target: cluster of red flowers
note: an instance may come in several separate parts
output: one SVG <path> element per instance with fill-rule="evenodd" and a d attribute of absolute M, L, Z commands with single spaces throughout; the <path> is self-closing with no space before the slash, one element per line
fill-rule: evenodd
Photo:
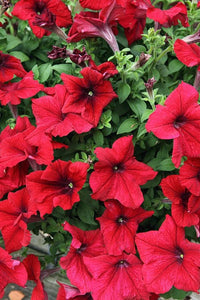
<path fill-rule="evenodd" d="M 162 180 L 161 185 L 164 194 L 172 203 L 172 217 L 167 215 L 159 230 L 137 233 L 140 222 L 153 215 L 154 211 L 145 211 L 141 206 L 144 200 L 140 186 L 153 179 L 158 174 L 152 168 L 135 158 L 132 136 L 121 137 L 114 142 L 111 149 L 98 147 L 94 151 L 98 160 L 94 165 L 94 171 L 90 174 L 89 181 L 93 199 L 104 201 L 105 210 L 102 216 L 97 219 L 101 227 L 96 230 L 84 231 L 65 222 L 62 227 L 72 235 L 72 242 L 67 255 L 61 258 L 60 263 L 74 287 L 61 283 L 57 300 L 69 299 L 120 300 L 143 300 L 152 299 L 158 294 L 167 292 L 173 287 L 187 291 L 197 292 L 200 287 L 200 245 L 185 239 L 184 227 L 194 225 L 200 237 L 200 139 L 198 135 L 200 128 L 200 109 L 197 90 L 189 84 L 182 82 L 168 97 L 163 105 L 158 105 L 147 121 L 146 130 L 154 133 L 159 139 L 174 139 L 172 159 L 175 166 L 179 168 L 183 155 L 187 158 L 178 175 L 170 175 Z M 113 63 L 107 62 L 98 66 L 83 52 L 73 53 L 80 66 L 87 59 L 89 64 L 80 70 L 81 77 L 62 74 L 63 83 L 47 89 L 33 78 L 33 72 L 26 72 L 19 60 L 10 55 L 0 52 L 0 100 L 2 105 L 8 105 L 16 119 L 16 126 L 12 129 L 8 126 L 0 133 L 0 194 L 1 198 L 8 193 L 7 199 L 0 201 L 0 227 L 6 250 L 0 248 L 0 298 L 4 293 L 4 288 L 8 283 L 12 282 L 24 287 L 28 279 L 36 282 L 31 299 L 47 299 L 42 281 L 46 275 L 40 269 L 40 263 L 37 257 L 31 254 L 22 261 L 12 259 L 10 253 L 30 244 L 31 235 L 26 224 L 51 213 L 58 205 L 64 210 L 70 210 L 76 202 L 80 201 L 79 193 L 86 181 L 89 167 L 89 163 L 54 160 L 54 149 L 69 146 L 54 141 L 52 137 L 63 137 L 74 131 L 79 134 L 86 132 L 98 125 L 103 110 L 117 95 L 108 79 L 118 73 Z M 95 11 L 83 11 L 75 16 L 73 22 L 68 7 L 60 0 L 20 0 L 15 5 L 12 14 L 23 20 L 27 20 L 35 35 L 40 38 L 53 32 L 57 32 L 59 27 L 66 27 L 72 24 L 66 42 L 75 42 L 87 37 L 103 37 L 115 52 L 118 48 L 116 37 L 118 23 L 123 27 L 129 44 L 141 37 L 147 17 L 165 27 L 177 25 L 179 20 L 184 27 L 189 26 L 186 5 L 179 3 L 165 11 L 154 7 L 149 0 L 132 1 L 118 0 L 105 0 L 96 2 L 88 0 L 80 0 L 81 6 Z M 196 44 L 188 44 L 181 40 L 177 40 L 174 46 L 177 57 L 188 66 L 200 65 L 199 48 Z M 21 100 L 34 96 L 41 90 L 45 96 L 32 99 L 32 108 L 37 126 L 32 125 L 27 117 L 18 117 L 17 106 Z M 14 74 L 18 81 L 12 82 Z"/>

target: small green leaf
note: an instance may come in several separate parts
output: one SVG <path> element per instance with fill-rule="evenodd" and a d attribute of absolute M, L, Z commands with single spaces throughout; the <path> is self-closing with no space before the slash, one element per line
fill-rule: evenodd
<path fill-rule="evenodd" d="M 94 219 L 94 210 L 90 207 L 86 205 L 87 204 L 83 202 L 79 202 L 77 210 L 78 215 L 82 222 L 86 223 L 87 224 L 91 224 L 96 225 L 96 223 Z"/>
<path fill-rule="evenodd" d="M 184 66 L 183 63 L 182 64 L 179 60 L 175 59 L 171 61 L 168 66 L 169 71 L 169 75 L 170 74 L 180 71 L 183 67 Z"/>
<path fill-rule="evenodd" d="M 123 103 L 128 97 L 131 91 L 130 86 L 126 83 L 121 82 L 118 86 L 118 90 L 117 93 L 119 97 L 119 103 Z"/>
<path fill-rule="evenodd" d="M 67 64 L 68 63 L 64 64 L 60 64 L 54 65 L 53 64 L 52 69 L 56 71 L 60 74 L 63 73 L 71 74 L 72 65 L 71 64 Z"/>
<path fill-rule="evenodd" d="M 171 160 L 171 158 L 168 158 L 160 162 L 159 166 L 157 166 L 157 170 L 164 171 L 171 171 L 175 170 L 175 167 Z"/>
<path fill-rule="evenodd" d="M 39 67 L 39 79 L 41 83 L 44 83 L 48 79 L 52 72 L 52 68 L 51 64 L 47 63 L 43 64 L 42 63 Z"/>
<path fill-rule="evenodd" d="M 100 130 L 96 130 L 93 135 L 94 140 L 97 146 L 102 146 L 104 142 L 104 137 L 101 131 Z"/>
<path fill-rule="evenodd" d="M 16 47 L 17 46 L 23 42 L 17 37 L 12 35 L 7 35 L 7 45 L 6 49 L 7 51 L 12 49 Z"/>
<path fill-rule="evenodd" d="M 23 52 L 17 51 L 13 51 L 9 53 L 11 55 L 19 59 L 20 59 L 21 62 L 24 62 L 29 60 L 29 57 L 25 54 Z"/>
<path fill-rule="evenodd" d="M 134 100 L 129 100 L 128 103 L 132 111 L 136 114 L 138 118 L 141 118 L 146 109 L 146 103 L 144 101 L 137 99 L 132 99 Z"/>
<path fill-rule="evenodd" d="M 119 127 L 117 133 L 117 134 L 128 133 L 132 131 L 138 127 L 137 121 L 135 119 L 131 118 L 130 118 L 128 119 L 127 119 L 124 121 L 122 123 Z"/>

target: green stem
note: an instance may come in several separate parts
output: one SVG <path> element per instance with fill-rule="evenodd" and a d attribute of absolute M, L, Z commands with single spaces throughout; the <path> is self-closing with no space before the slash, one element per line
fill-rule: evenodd
<path fill-rule="evenodd" d="M 172 50 L 172 46 L 171 45 L 169 46 L 155 59 L 155 63 L 156 63 L 167 53 Z"/>

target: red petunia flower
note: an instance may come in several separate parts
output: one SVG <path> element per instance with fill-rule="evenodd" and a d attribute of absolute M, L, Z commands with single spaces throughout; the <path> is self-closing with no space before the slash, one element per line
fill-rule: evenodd
<path fill-rule="evenodd" d="M 64 226 L 64 230 L 66 230 L 70 232 L 72 236 L 72 242 L 67 256 L 61 258 L 60 263 L 61 267 L 66 270 L 67 276 L 72 284 L 78 287 L 81 293 L 84 294 L 90 292 L 91 288 L 92 276 L 88 269 L 83 260 L 84 257 L 93 257 L 101 255 L 106 253 L 103 241 L 102 235 L 99 229 L 96 230 L 84 231 L 80 229 L 65 222 Z"/>
<path fill-rule="evenodd" d="M 36 119 L 37 127 L 37 132 L 44 132 L 51 135 L 56 136 L 61 136 L 59 137 L 67 136 L 70 132 L 74 131 L 80 134 L 84 132 L 88 132 L 93 126 L 93 125 L 84 119 L 83 119 L 81 115 L 76 113 L 63 113 L 62 110 L 67 99 L 68 93 L 65 87 L 61 85 L 56 85 L 55 88 L 51 88 L 50 87 L 51 91 L 47 90 L 44 90 L 52 93 L 50 95 L 41 97 L 37 99 L 32 99 L 33 104 L 32 107 L 33 113 Z"/>
<path fill-rule="evenodd" d="M 198 1 L 197 6 L 198 9 L 200 6 L 200 1 Z"/>
<path fill-rule="evenodd" d="M 117 26 L 117 22 L 121 14 L 124 13 L 124 8 L 117 4 L 115 0 L 110 2 L 108 6 L 104 7 L 100 12 L 85 11 L 75 15 L 72 26 L 69 31 L 68 35 L 67 42 L 71 43 L 72 42 L 77 42 L 84 38 L 91 37 L 100 37 L 104 39 L 109 45 L 114 52 L 119 50 L 119 48 L 113 31 Z"/>
<path fill-rule="evenodd" d="M 194 157 L 198 157 L 200 152 L 200 137 L 199 133 L 200 127 L 200 106 L 198 105 L 198 101 L 199 95 L 196 89 L 192 86 L 186 83 L 182 82 L 168 97 L 165 102 L 164 106 L 158 105 L 156 106 L 156 110 L 150 116 L 148 122 L 147 120 L 146 128 L 148 132 L 152 131 L 158 138 L 163 139 L 174 139 L 172 158 L 173 163 L 177 168 L 180 164 L 182 156 Z"/>
<path fill-rule="evenodd" d="M 32 292 L 31 300 L 44 300 L 48 299 L 47 295 L 44 289 L 43 284 L 41 281 L 40 276 L 40 263 L 38 257 L 32 254 L 30 254 L 24 259 L 22 263 L 25 267 L 27 271 L 28 275 L 28 280 L 31 280 L 35 282 L 36 284 Z"/>
<path fill-rule="evenodd" d="M 36 207 L 34 202 L 30 200 L 30 196 L 25 188 L 13 193 L 8 193 L 8 199 L 0 202 L 0 227 L 3 238 L 5 243 L 5 247 L 8 252 L 12 252 L 20 249 L 24 246 L 26 246 L 30 243 L 31 235 L 30 230 L 27 230 L 27 223 L 31 216 L 36 214 Z"/>
<path fill-rule="evenodd" d="M 62 283 L 58 282 L 60 286 L 56 300 L 88 300 L 92 300 L 90 293 L 85 294 L 83 295 L 78 288 Z"/>
<path fill-rule="evenodd" d="M 178 21 L 180 21 L 183 27 L 187 27 L 189 26 L 187 12 L 187 8 L 183 3 L 179 2 L 176 5 L 167 10 L 162 10 L 158 8 L 156 8 L 152 6 L 147 10 L 147 17 L 151 19 L 152 19 L 160 24 L 164 27 L 170 27 L 176 25 L 178 25 Z"/>
<path fill-rule="evenodd" d="M 180 39 L 177 39 L 174 44 L 174 51 L 178 59 L 184 64 L 189 67 L 194 67 L 192 66 L 198 65 L 198 71 L 200 71 L 200 47 L 194 43 L 189 44 L 184 41 Z"/>
<path fill-rule="evenodd" d="M 22 162 L 15 166 L 11 168 L 8 168 L 4 169 L 3 173 L 4 173 L 0 178 L 0 198 L 1 198 L 7 193 L 23 185 L 25 185 L 25 177 L 28 173 L 29 167 L 29 165 L 27 161 L 23 162 Z"/>
<path fill-rule="evenodd" d="M 156 293 L 164 293 L 170 290 L 173 286 L 178 289 L 181 289 L 185 291 L 192 291 L 197 292 L 200 287 L 200 280 L 199 282 L 200 274 L 200 245 L 195 243 L 189 242 L 185 237 L 184 228 L 178 227 L 177 226 L 172 218 L 168 214 L 165 220 L 159 230 L 160 231 L 152 231 L 136 234 L 136 243 L 141 258 L 144 263 L 143 268 L 143 274 L 145 283 L 148 291 Z"/>
<path fill-rule="evenodd" d="M 21 61 L 13 56 L 7 54 L 3 54 L 2 50 L 1 52 L 0 50 L 0 83 L 2 83 L 11 80 L 14 76 L 15 75 L 19 77 L 23 77 L 25 76 L 27 72 L 24 69 L 21 63 Z"/>
<path fill-rule="evenodd" d="M 25 75 L 21 81 L 17 82 L 12 82 L 1 84 L 0 82 L 0 101 L 2 105 L 6 105 L 9 103 L 13 104 L 11 105 L 16 105 L 20 104 L 21 100 L 21 99 L 25 99 L 33 96 L 39 92 L 40 91 L 44 89 L 44 86 L 38 82 L 39 81 L 33 79 L 33 75 L 34 75 L 32 71 L 31 71 Z"/>
<path fill-rule="evenodd" d="M 106 62 L 101 64 L 97 66 L 93 60 L 91 58 L 89 62 L 91 68 L 95 70 L 100 72 L 103 76 L 103 79 L 107 79 L 114 76 L 115 75 L 119 73 L 118 70 L 117 70 L 115 65 L 111 62 Z"/>
<path fill-rule="evenodd" d="M 135 241 L 134 243 L 135 236 L 139 223 L 153 214 L 153 211 L 146 211 L 140 207 L 136 209 L 127 208 L 121 205 L 118 201 L 112 200 L 105 202 L 106 209 L 101 217 L 97 218 L 100 223 L 101 233 L 102 231 L 104 242 L 108 252 L 108 254 L 118 256 L 116 255 L 121 255 L 124 250 L 127 253 L 135 253 Z"/>
<path fill-rule="evenodd" d="M 37 164 L 41 165 L 42 164 L 48 165 L 53 159 L 53 146 L 51 142 L 49 137 L 48 137 L 43 134 L 39 134 L 34 137 L 34 143 L 32 140 L 32 135 L 35 135 L 34 130 L 35 132 L 35 127 L 29 123 L 28 117 L 24 122 L 23 127 L 19 130 L 15 130 L 15 128 L 12 130 L 5 130 L 5 134 L 3 131 L 0 137 L 2 137 L 0 151 L 0 170 L 3 176 L 4 169 L 8 167 L 14 167 L 19 163 L 27 160 L 33 169 L 37 168 Z M 20 120 L 22 118 L 18 117 Z"/>
<path fill-rule="evenodd" d="M 182 185 L 186 187 L 191 193 L 197 196 L 200 196 L 200 158 L 188 158 L 184 163 L 184 164 L 180 169 L 180 177 L 179 179 Z"/>
<path fill-rule="evenodd" d="M 57 160 L 52 163 L 43 171 L 39 171 L 33 172 L 27 176 L 27 187 L 31 195 L 31 199 L 37 203 L 37 208 L 40 212 L 41 216 L 43 216 L 47 213 L 51 213 L 53 208 L 53 207 L 60 206 L 65 210 L 71 209 L 74 203 L 80 201 L 80 196 L 79 198 L 78 192 L 83 186 L 86 180 L 87 172 L 88 167 L 89 169 L 89 164 L 81 162 L 76 162 L 72 163 L 71 161 L 66 162 L 66 161 Z"/>
<path fill-rule="evenodd" d="M 15 5 L 13 9 L 12 14 L 22 20 L 28 20 L 30 26 L 34 34 L 39 38 L 43 37 L 45 35 L 50 35 L 56 26 L 61 27 L 66 27 L 72 24 L 71 14 L 67 6 L 60 0 L 19 0 Z"/>
<path fill-rule="evenodd" d="M 152 168 L 145 164 L 136 160 L 134 156 L 134 147 L 132 141 L 132 136 L 120 138 L 114 142 L 112 149 L 108 148 L 102 149 L 104 148 L 99 147 L 94 151 L 100 161 L 94 164 L 94 171 L 91 175 L 89 181 L 91 187 L 93 192 L 92 197 L 94 199 L 100 200 L 104 201 L 110 199 L 116 199 L 123 205 L 134 209 L 140 206 L 144 199 L 141 190 L 139 186 L 145 184 L 149 180 L 153 179 L 157 173 Z"/>
<path fill-rule="evenodd" d="M 4 288 L 10 283 L 14 283 L 24 287 L 27 281 L 27 273 L 25 268 L 22 263 L 21 263 L 17 260 L 13 260 L 11 256 L 2 248 L 0 248 L 0 279 L 1 277 L 0 286 L 0 296 L 1 300 L 4 294 Z"/>
<path fill-rule="evenodd" d="M 128 41 L 129 45 L 133 43 L 135 41 L 142 38 L 143 31 L 145 27 L 146 23 L 146 17 L 147 9 L 152 6 L 150 0 L 142 0 L 138 1 L 125 1 L 125 4 L 121 3 L 121 5 L 126 7 L 125 13 L 121 14 L 119 19 L 119 23 L 124 29 L 125 35 Z"/>
<path fill-rule="evenodd" d="M 118 299 L 119 300 L 127 299 L 142 300 L 149 300 L 149 294 L 146 290 L 143 280 L 142 275 L 142 263 L 136 256 L 132 254 L 128 255 L 124 253 L 119 256 L 102 255 L 95 257 L 84 257 L 84 261 L 94 278 L 92 284 L 92 295 L 94 299 L 103 300 L 107 299 L 112 300 Z"/>
<path fill-rule="evenodd" d="M 62 73 L 61 77 L 66 87 L 69 94 L 68 98 L 63 107 L 62 112 L 65 113 L 80 113 L 82 118 L 86 121 L 90 123 L 95 127 L 97 126 L 104 107 L 110 103 L 117 95 L 113 90 L 111 83 L 109 81 L 105 80 L 101 72 L 95 70 L 89 67 L 82 69 L 80 73 L 84 76 L 80 78 Z"/>
<path fill-rule="evenodd" d="M 161 182 L 161 188 L 162 186 L 163 193 L 166 197 L 172 201 L 172 208 L 171 206 L 172 215 L 177 225 L 181 227 L 189 227 L 193 225 L 197 225 L 200 221 L 199 217 L 200 213 L 200 196 L 196 196 L 190 193 L 189 190 L 182 185 L 180 180 L 180 176 L 178 175 L 171 175 L 164 178 Z"/>
<path fill-rule="evenodd" d="M 94 10 L 99 10 L 111 4 L 112 0 L 100 0 L 97 2 L 96 0 L 95 2 L 91 0 L 79 0 L 80 3 L 82 7 L 87 8 Z"/>

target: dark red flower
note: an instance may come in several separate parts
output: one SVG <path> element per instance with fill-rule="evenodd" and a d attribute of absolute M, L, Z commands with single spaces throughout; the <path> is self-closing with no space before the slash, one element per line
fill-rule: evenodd
<path fill-rule="evenodd" d="M 136 160 L 134 156 L 134 147 L 132 141 L 132 136 L 120 138 L 114 142 L 112 149 L 108 148 L 102 149 L 104 148 L 99 147 L 94 151 L 97 156 L 99 160 L 94 166 L 94 172 L 91 174 L 89 182 L 93 192 L 92 197 L 94 199 L 100 200 L 104 201 L 110 199 L 116 199 L 123 205 L 134 209 L 140 206 L 143 201 L 143 195 L 139 186 L 145 184 L 149 180 L 153 179 L 157 173 L 152 168 L 145 164 Z"/>
<path fill-rule="evenodd" d="M 197 6 L 198 9 L 200 6 L 200 1 L 198 1 Z"/>
<path fill-rule="evenodd" d="M 67 42 L 71 43 L 72 42 L 77 42 L 84 38 L 91 37 L 100 37 L 104 39 L 109 45 L 114 52 L 119 50 L 119 48 L 114 34 L 112 29 L 116 29 L 118 19 L 119 19 L 120 15 L 124 12 L 124 8 L 118 5 L 115 0 L 110 2 L 108 6 L 104 7 L 100 12 L 85 11 L 75 15 L 72 26 L 68 34 Z"/>
<path fill-rule="evenodd" d="M 81 115 L 77 113 L 63 113 L 62 110 L 68 97 L 68 93 L 65 87 L 61 85 L 56 85 L 55 88 L 45 89 L 51 95 L 41 97 L 37 99 L 32 100 L 33 104 L 32 106 L 33 112 L 35 116 L 37 125 L 37 130 L 40 132 L 44 132 L 51 135 L 56 136 L 67 136 L 70 132 L 75 131 L 79 134 L 84 132 L 88 132 L 93 126 L 93 125 L 81 117 Z"/>
<path fill-rule="evenodd" d="M 60 0 L 28 0 L 30 1 L 23 0 L 19 0 L 15 5 L 13 9 L 12 14 L 20 19 L 24 20 L 28 20 L 29 24 L 32 29 L 34 34 L 39 38 L 43 37 L 45 35 L 49 35 L 53 31 L 56 26 L 61 27 L 66 27 L 72 24 L 71 14 L 67 6 Z"/>
<path fill-rule="evenodd" d="M 5 104 L 11 103 L 12 105 L 16 105 L 20 104 L 21 100 L 21 99 L 25 99 L 33 96 L 39 92 L 40 91 L 44 89 L 44 86 L 38 82 L 39 81 L 33 79 L 33 75 L 34 75 L 32 71 L 28 72 L 23 78 L 23 79 L 18 82 L 12 82 L 1 84 L 0 82 L 0 100 L 2 105 L 7 105 Z"/>
<path fill-rule="evenodd" d="M 92 300 L 90 293 L 88 293 L 83 295 L 78 288 L 74 287 L 73 286 L 58 282 L 60 286 L 56 300 L 88 300 Z"/>
<path fill-rule="evenodd" d="M 8 252 L 12 252 L 20 249 L 24 246 L 26 246 L 30 243 L 31 235 L 30 231 L 27 228 L 27 223 L 31 216 L 36 214 L 36 206 L 34 202 L 30 201 L 30 196 L 25 188 L 13 193 L 8 193 L 8 199 L 0 202 L 0 227 L 3 238 L 5 243 L 5 247 Z"/>
<path fill-rule="evenodd" d="M 184 41 L 180 39 L 177 39 L 174 44 L 174 51 L 178 59 L 184 64 L 189 67 L 194 67 L 192 66 L 198 65 L 198 69 L 200 72 L 200 47 L 194 43 L 188 44 Z"/>
<path fill-rule="evenodd" d="M 196 196 L 190 193 L 188 189 L 184 186 L 181 184 L 180 177 L 179 175 L 171 175 L 164 178 L 161 182 L 161 188 L 162 186 L 163 193 L 166 197 L 172 201 L 172 208 L 171 206 L 172 215 L 177 225 L 181 227 L 189 227 L 193 225 L 197 225 L 200 221 L 199 217 L 200 211 L 200 196 Z"/>
<path fill-rule="evenodd" d="M 0 279 L 1 277 L 0 286 L 0 296 L 2 300 L 2 298 L 4 294 L 4 288 L 10 283 L 18 284 L 19 285 L 23 287 L 25 287 L 25 285 L 27 281 L 27 273 L 25 268 L 24 265 L 17 260 L 13 260 L 11 256 L 2 248 L 0 248 Z"/>
<path fill-rule="evenodd" d="M 197 196 L 200 196 L 200 158 L 188 158 L 184 163 L 184 164 L 180 169 L 180 177 L 179 179 L 182 185 L 186 187 L 191 193 Z"/>
<path fill-rule="evenodd" d="M 4 173 L 0 178 L 0 198 L 1 198 L 7 193 L 23 185 L 25 185 L 25 177 L 28 173 L 29 167 L 29 165 L 27 161 L 24 161 L 13 167 L 4 169 Z"/>
<path fill-rule="evenodd" d="M 70 232 L 72 236 L 72 242 L 67 256 L 61 258 L 60 263 L 61 267 L 66 270 L 67 276 L 72 284 L 78 287 L 78 288 L 82 294 L 90 292 L 91 288 L 92 276 L 88 269 L 83 260 L 84 257 L 93 257 L 105 254 L 105 248 L 103 243 L 103 239 L 101 233 L 99 229 L 96 230 L 84 231 L 80 229 L 65 222 L 64 226 L 64 230 L 66 230 Z"/>
<path fill-rule="evenodd" d="M 135 236 L 139 223 L 153 214 L 153 211 L 146 211 L 140 207 L 135 209 L 128 208 L 121 205 L 118 201 L 112 200 L 105 202 L 106 209 L 101 217 L 97 218 L 100 223 L 101 232 L 103 233 L 104 242 L 108 252 L 108 254 L 118 256 L 116 255 L 121 255 L 124 250 L 127 253 L 135 253 L 135 241 L 134 243 Z"/>
<path fill-rule="evenodd" d="M 37 208 L 40 212 L 41 216 L 43 216 L 47 213 L 51 213 L 53 208 L 53 207 L 60 206 L 65 210 L 71 209 L 74 203 L 80 201 L 80 196 L 79 198 L 78 192 L 83 186 L 86 180 L 87 172 L 88 167 L 89 169 L 89 164 L 81 162 L 76 162 L 72 163 L 71 161 L 66 162 L 66 161 L 57 160 L 52 163 L 43 171 L 39 171 L 33 172 L 27 176 L 27 187 L 30 192 L 31 197 L 32 201 L 35 201 L 37 205 Z"/>
<path fill-rule="evenodd" d="M 200 137 L 199 133 L 200 127 L 200 107 L 198 103 L 199 94 L 196 89 L 192 86 L 186 83 L 182 82 L 168 97 L 165 102 L 164 106 L 158 105 L 156 106 L 156 110 L 150 116 L 147 122 L 146 127 L 148 132 L 152 131 L 158 138 L 163 139 L 174 139 L 172 158 L 173 163 L 177 168 L 180 164 L 182 156 L 194 157 L 198 157 L 200 152 Z"/>
<path fill-rule="evenodd" d="M 100 72 L 103 76 L 104 79 L 107 79 L 114 76 L 115 75 L 119 73 L 118 70 L 117 70 L 115 65 L 111 62 L 106 62 L 101 64 L 97 66 L 93 60 L 91 58 L 89 62 L 91 68 L 95 70 Z"/>
<path fill-rule="evenodd" d="M 90 123 L 95 127 L 97 126 L 103 110 L 103 108 L 111 102 L 113 98 L 117 97 L 117 94 L 113 90 L 111 83 L 109 81 L 105 80 L 101 72 L 95 70 L 89 67 L 82 69 L 80 72 L 84 78 L 80 78 L 62 73 L 61 77 L 66 87 L 69 94 L 68 98 L 63 107 L 62 112 L 65 113 L 79 113 L 84 120 Z"/>
<path fill-rule="evenodd" d="M 26 119 L 25 124 L 21 124 L 23 127 L 19 130 L 15 130 L 15 128 L 12 130 L 5 130 L 5 134 L 3 131 L 1 134 L 1 139 L 2 137 L 0 151 L 0 169 L 1 173 L 6 167 L 14 167 L 19 163 L 23 161 L 27 160 L 33 169 L 37 168 L 37 164 L 41 165 L 42 164 L 49 164 L 53 159 L 53 147 L 49 137 L 42 134 L 35 135 L 34 130 L 35 132 L 35 127 L 29 123 L 28 117 L 24 119 Z M 34 134 L 34 141 L 32 141 L 33 137 Z M 20 120 L 22 118 L 18 117 Z M 6 138 L 2 138 L 3 136 Z"/>
<path fill-rule="evenodd" d="M 113 300 L 117 299 L 120 300 L 126 299 L 143 300 L 149 300 L 149 294 L 146 290 L 143 280 L 142 275 L 142 263 L 136 256 L 132 254 L 128 255 L 124 253 L 122 255 L 118 256 L 102 255 L 94 257 L 84 257 L 84 261 L 87 267 L 94 278 L 92 284 L 92 294 L 93 298 L 101 300 L 106 299 Z"/>
<path fill-rule="evenodd" d="M 152 6 L 147 10 L 147 17 L 151 19 L 152 19 L 160 24 L 164 27 L 170 27 L 174 25 L 178 25 L 178 21 L 180 21 L 182 25 L 182 26 L 187 27 L 189 26 L 187 12 L 187 8 L 184 3 L 178 2 L 176 5 L 167 10 L 162 10 L 158 8 L 156 8 Z"/>
<path fill-rule="evenodd" d="M 145 0 L 133 1 L 129 0 L 131 1 L 125 1 L 125 9 L 126 7 L 125 13 L 121 14 L 119 19 L 119 23 L 124 29 L 126 38 L 127 38 L 129 45 L 133 43 L 135 41 L 142 38 L 143 31 L 145 27 L 146 23 L 146 13 L 148 8 L 152 6 L 150 0 Z"/>
<path fill-rule="evenodd" d="M 152 231 L 136 234 L 136 243 L 141 258 L 144 263 L 143 268 L 143 274 L 145 283 L 148 291 L 156 293 L 164 293 L 170 290 L 173 286 L 178 289 L 181 289 L 185 291 L 193 291 L 197 292 L 200 287 L 200 280 L 199 282 L 200 274 L 200 245 L 195 243 L 189 242 L 185 237 L 184 228 L 178 227 L 172 218 L 168 214 L 165 220 L 159 230 L 160 231 Z"/>
<path fill-rule="evenodd" d="M 48 298 L 45 291 L 44 290 L 43 283 L 41 282 L 40 275 L 40 263 L 38 257 L 33 254 L 30 254 L 24 259 L 22 263 L 25 267 L 28 274 L 28 280 L 31 280 L 35 282 L 36 284 L 32 292 L 31 300 L 45 300 Z"/>
<path fill-rule="evenodd" d="M 3 54 L 2 50 L 1 52 L 0 50 L 0 83 L 2 83 L 11 80 L 14 76 L 15 75 L 19 77 L 23 77 L 25 76 L 27 72 L 24 69 L 21 63 L 21 61 L 13 56 L 7 54 Z"/>
<path fill-rule="evenodd" d="M 111 4 L 112 0 L 103 0 L 95 1 L 95 2 L 91 0 L 79 0 L 80 3 L 82 7 L 87 8 L 89 8 L 93 10 L 99 10 Z"/>

